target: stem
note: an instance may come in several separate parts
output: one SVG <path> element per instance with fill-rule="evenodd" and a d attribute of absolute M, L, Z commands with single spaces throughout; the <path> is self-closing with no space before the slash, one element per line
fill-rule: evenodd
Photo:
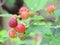
<path fill-rule="evenodd" d="M 0 14 L 0 17 L 12 17 L 12 14 Z M 20 16 L 19 14 L 18 19 Z"/>
<path fill-rule="evenodd" d="M 19 33 L 21 38 L 22 37 L 24 36 L 24 33 Z"/>
<path fill-rule="evenodd" d="M 9 14 L 0 14 L 0 17 L 11 17 L 13 15 Z"/>

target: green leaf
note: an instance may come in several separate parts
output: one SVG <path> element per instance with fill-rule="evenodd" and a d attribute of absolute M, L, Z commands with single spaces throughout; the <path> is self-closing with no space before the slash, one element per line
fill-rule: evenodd
<path fill-rule="evenodd" d="M 7 31 L 5 30 L 1 30 L 0 33 L 0 42 L 2 42 L 2 43 L 8 39 Z"/>
<path fill-rule="evenodd" d="M 0 33 L 1 36 L 6 34 L 8 32 L 5 30 L 1 30 Z"/>
<path fill-rule="evenodd" d="M 2 36 L 4 37 L 0 37 L 0 42 L 2 42 L 2 43 L 8 39 L 8 36 Z"/>
<path fill-rule="evenodd" d="M 32 40 L 22 40 L 24 41 L 19 41 L 18 43 L 19 45 L 22 44 L 32 44 L 33 43 Z"/>
<path fill-rule="evenodd" d="M 10 38 L 10 41 L 13 42 L 18 42 L 16 44 L 20 45 L 21 44 L 32 44 L 33 43 L 32 40 L 21 40 L 17 37 L 15 38 Z"/>
<path fill-rule="evenodd" d="M 17 37 L 15 38 L 11 38 L 9 39 L 13 42 L 14 41 L 15 42 L 19 42 L 21 40 Z"/>
<path fill-rule="evenodd" d="M 24 0 L 24 1 L 30 10 L 31 9 L 33 11 L 37 11 L 44 8 L 47 3 L 48 0 Z"/>
<path fill-rule="evenodd" d="M 57 0 L 50 0 L 48 1 L 54 2 Z"/>
<path fill-rule="evenodd" d="M 59 16 L 60 14 L 60 9 L 56 9 L 55 11 L 55 15 Z"/>
<path fill-rule="evenodd" d="M 34 25 L 42 25 L 51 26 L 53 24 L 50 22 L 46 22 L 40 21 L 42 22 L 35 22 Z"/>
<path fill-rule="evenodd" d="M 43 16 L 39 16 L 35 15 L 32 19 L 37 21 L 42 20 L 44 20 L 44 17 Z"/>
<path fill-rule="evenodd" d="M 58 32 L 57 37 L 53 38 L 50 44 L 51 45 L 60 45 L 60 32 L 59 34 Z"/>
<path fill-rule="evenodd" d="M 47 34 L 45 34 L 45 37 L 49 39 L 52 39 L 53 37 L 53 35 Z"/>
<path fill-rule="evenodd" d="M 34 37 L 35 35 L 34 31 L 33 33 L 32 31 L 29 35 L 29 36 Z"/>
<path fill-rule="evenodd" d="M 57 15 L 58 21 L 59 26 L 60 24 L 60 9 L 56 9 L 55 12 L 56 17 Z"/>
<path fill-rule="evenodd" d="M 44 36 L 46 36 L 47 33 L 47 35 L 52 35 L 52 33 L 49 27 L 48 27 L 44 25 L 31 25 L 26 31 L 27 34 L 32 33 L 30 32 L 41 34 Z M 50 36 L 47 36 L 47 38 L 48 37 Z"/>

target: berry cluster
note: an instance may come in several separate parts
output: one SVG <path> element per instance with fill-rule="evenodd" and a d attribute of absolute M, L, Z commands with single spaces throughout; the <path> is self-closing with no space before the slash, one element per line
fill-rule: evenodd
<path fill-rule="evenodd" d="M 25 25 L 22 23 L 20 24 L 19 25 L 17 20 L 18 16 L 16 15 L 17 14 L 13 15 L 11 19 L 9 21 L 9 25 L 12 29 L 13 28 L 10 32 L 9 30 L 9 36 L 12 38 L 16 37 L 16 32 L 20 33 L 24 33 L 26 29 Z M 22 7 L 19 11 L 20 15 L 22 19 L 27 19 L 29 17 L 29 13 L 27 8 L 26 7 Z"/>
<path fill-rule="evenodd" d="M 24 33 L 26 29 L 27 28 L 23 25 L 25 24 L 18 24 L 16 19 L 15 18 L 11 18 L 9 22 L 9 26 L 12 28 L 14 28 L 9 32 L 9 36 L 12 38 L 16 37 L 16 32 L 20 33 Z"/>
<path fill-rule="evenodd" d="M 12 29 L 13 28 L 9 33 L 9 36 L 12 38 L 16 37 L 16 32 L 20 33 L 24 33 L 26 29 L 25 25 L 21 23 L 22 24 L 18 24 L 17 18 L 19 17 L 15 14 L 16 15 L 13 15 L 11 19 L 9 21 L 9 25 Z M 24 20 L 30 18 L 28 17 L 32 17 L 30 16 L 34 13 L 30 12 L 29 11 L 26 7 L 23 7 L 19 9 L 20 18 L 22 18 Z M 54 11 L 55 7 L 53 6 L 55 5 L 51 5 L 47 7 L 48 14 L 49 13 L 55 12 Z"/>

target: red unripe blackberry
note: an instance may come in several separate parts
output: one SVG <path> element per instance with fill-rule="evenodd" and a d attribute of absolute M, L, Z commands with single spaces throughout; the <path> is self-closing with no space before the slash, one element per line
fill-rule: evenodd
<path fill-rule="evenodd" d="M 11 16 L 13 17 L 11 18 L 13 18 L 17 19 L 19 17 L 15 14 Z"/>
<path fill-rule="evenodd" d="M 55 6 L 53 5 L 51 5 L 47 7 L 47 11 L 50 13 L 54 11 L 55 10 Z"/>
<path fill-rule="evenodd" d="M 25 12 L 27 12 L 29 10 L 25 7 L 21 7 L 19 10 L 20 13 Z"/>
<path fill-rule="evenodd" d="M 22 33 L 24 33 L 26 29 L 24 25 L 22 24 L 20 24 L 16 26 L 16 28 L 17 32 Z"/>
<path fill-rule="evenodd" d="M 21 16 L 22 19 L 26 19 L 30 16 L 29 13 L 30 12 L 22 12 L 20 16 Z"/>
<path fill-rule="evenodd" d="M 12 29 L 9 33 L 9 37 L 14 38 L 16 37 L 16 32 L 13 30 Z"/>
<path fill-rule="evenodd" d="M 17 19 L 13 18 L 12 17 L 9 21 L 9 25 L 11 28 L 15 28 L 17 25 Z"/>

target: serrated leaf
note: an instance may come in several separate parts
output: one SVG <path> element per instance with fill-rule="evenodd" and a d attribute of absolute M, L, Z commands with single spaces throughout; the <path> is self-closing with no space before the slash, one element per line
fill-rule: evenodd
<path fill-rule="evenodd" d="M 53 38 L 50 44 L 51 45 L 60 45 L 60 32 L 59 34 L 58 32 L 57 37 Z"/>
<path fill-rule="evenodd" d="M 45 34 L 50 35 L 52 35 L 52 33 L 49 27 L 48 27 L 44 25 L 32 25 L 26 30 L 26 33 L 36 32 L 34 33 L 43 34 L 41 35 L 45 36 Z"/>
<path fill-rule="evenodd" d="M 24 0 L 24 1 L 29 8 L 34 11 L 37 11 L 44 8 L 48 0 Z"/>

